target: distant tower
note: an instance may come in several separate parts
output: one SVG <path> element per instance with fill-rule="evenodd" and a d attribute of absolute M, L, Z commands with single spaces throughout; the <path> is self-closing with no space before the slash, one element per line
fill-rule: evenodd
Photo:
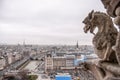
<path fill-rule="evenodd" d="M 79 48 L 79 45 L 77 40 L 76 48 Z"/>
<path fill-rule="evenodd" d="M 47 53 L 45 57 L 45 72 L 49 72 L 53 70 L 53 57 L 51 53 Z"/>
<path fill-rule="evenodd" d="M 24 48 L 26 46 L 25 41 L 24 39 L 23 44 Z"/>

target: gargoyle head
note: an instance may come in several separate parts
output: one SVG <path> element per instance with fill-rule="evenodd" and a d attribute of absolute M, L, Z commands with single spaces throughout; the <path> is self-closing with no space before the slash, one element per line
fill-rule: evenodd
<path fill-rule="evenodd" d="M 83 21 L 84 25 L 85 24 L 84 28 L 83 28 L 85 33 L 87 33 L 90 29 L 90 33 L 94 34 L 94 32 L 93 32 L 95 28 L 95 25 L 94 27 L 92 20 L 93 22 L 94 15 L 94 11 L 93 9 Z"/>

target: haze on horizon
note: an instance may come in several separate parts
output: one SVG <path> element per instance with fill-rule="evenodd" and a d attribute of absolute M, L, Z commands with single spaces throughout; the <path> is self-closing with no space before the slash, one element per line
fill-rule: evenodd
<path fill-rule="evenodd" d="M 22 44 L 24 40 L 28 44 L 65 44 L 67 45 L 76 44 L 77 40 L 81 45 L 86 45 L 86 44 L 90 45 L 93 43 L 91 42 L 93 35 L 91 34 L 85 34 L 83 30 L 84 24 L 82 24 L 83 19 L 87 16 L 90 11 L 94 9 L 96 11 L 105 11 L 105 10 L 100 0 L 0 0 L 0 43 L 15 44 Z"/>

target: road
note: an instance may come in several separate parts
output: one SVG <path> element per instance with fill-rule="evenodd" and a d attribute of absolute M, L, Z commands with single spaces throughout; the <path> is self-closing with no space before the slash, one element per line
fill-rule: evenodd
<path fill-rule="evenodd" d="M 27 69 L 32 73 L 30 74 L 38 75 L 38 79 L 36 80 L 50 80 L 50 79 L 46 74 L 42 74 L 44 73 L 44 63 L 45 65 L 44 61 L 30 61 L 30 63 L 22 69 Z M 25 57 L 24 59 L 17 61 L 16 62 L 11 64 L 11 65 L 8 66 L 4 69 L 0 71 L 0 76 L 1 76 L 6 72 L 8 72 L 12 70 L 16 70 L 18 66 L 22 65 L 24 63 L 29 60 L 30 60 L 30 57 Z M 39 59 L 41 59 L 45 56 L 44 55 L 40 55 L 42 56 L 38 55 L 40 56 Z M 34 58 L 39 57 L 37 55 L 32 58 L 36 57 Z"/>
<path fill-rule="evenodd" d="M 38 79 L 36 80 L 50 80 L 50 78 L 45 74 L 43 74 L 43 69 L 40 68 L 43 68 L 44 62 L 40 61 L 32 61 L 23 69 L 27 69 L 32 72 L 31 73 L 31 74 L 38 75 Z"/>
<path fill-rule="evenodd" d="M 45 62 L 43 61 L 30 61 L 30 63 L 25 67 L 24 68 L 24 69 L 28 69 L 31 73 L 31 74 L 38 75 L 38 79 L 36 80 L 50 80 L 50 78 L 45 74 L 44 73 L 44 66 Z M 41 59 L 45 56 L 43 55 L 42 55 L 38 58 Z M 37 56 L 34 56 L 35 59 Z"/>
<path fill-rule="evenodd" d="M 17 68 L 18 67 L 30 59 L 30 57 L 24 57 L 24 58 L 13 63 L 8 66 L 4 69 L 0 71 L 0 76 L 1 76 L 6 72 L 13 70 L 16 70 Z M 43 55 L 40 54 L 33 56 L 33 58 L 37 58 L 38 57 L 43 58 L 45 56 Z"/>
<path fill-rule="evenodd" d="M 1 76 L 6 72 L 12 70 L 14 70 L 18 67 L 24 63 L 29 60 L 29 57 L 26 57 L 22 59 L 11 64 L 4 69 L 0 71 L 0 76 Z"/>

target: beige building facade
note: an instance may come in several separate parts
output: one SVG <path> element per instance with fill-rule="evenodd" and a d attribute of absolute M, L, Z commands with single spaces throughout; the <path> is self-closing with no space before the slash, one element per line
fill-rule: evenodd
<path fill-rule="evenodd" d="M 53 70 L 53 59 L 51 54 L 47 54 L 45 57 L 45 71 Z"/>
<path fill-rule="evenodd" d="M 75 56 L 73 55 L 66 55 L 66 67 L 73 67 L 74 65 Z"/>
<path fill-rule="evenodd" d="M 73 67 L 74 67 L 74 63 L 75 57 L 74 55 L 70 55 L 58 56 L 52 56 L 51 54 L 47 54 L 45 58 L 45 71 L 48 72 L 54 70 L 61 70 L 62 67 L 67 67 L 65 68 L 70 67 L 68 68 Z"/>
<path fill-rule="evenodd" d="M 53 69 L 56 70 L 60 70 L 62 68 L 60 67 L 65 67 L 66 65 L 66 58 L 64 57 L 53 57 Z"/>

